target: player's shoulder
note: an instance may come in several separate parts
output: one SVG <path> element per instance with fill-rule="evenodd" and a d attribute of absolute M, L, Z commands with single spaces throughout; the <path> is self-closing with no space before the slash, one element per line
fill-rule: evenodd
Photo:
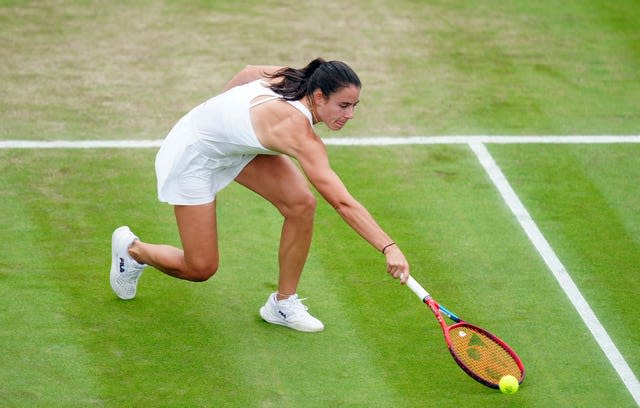
<path fill-rule="evenodd" d="M 311 127 L 310 116 L 306 115 L 304 106 L 298 101 L 288 101 L 281 97 L 264 104 L 275 113 L 276 113 L 279 120 L 287 119 L 292 126 L 293 124 L 306 127 Z"/>

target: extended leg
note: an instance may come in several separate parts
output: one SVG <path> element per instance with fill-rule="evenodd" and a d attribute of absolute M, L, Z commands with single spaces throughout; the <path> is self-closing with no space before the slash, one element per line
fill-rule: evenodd
<path fill-rule="evenodd" d="M 280 242 L 279 257 L 279 263 L 278 300 L 296 293 L 299 280 L 308 255 L 311 242 L 316 202 L 315 198 L 309 189 L 306 179 L 287 156 L 257 156 L 241 173 L 235 180 L 262 196 L 275 205 L 284 218 Z"/>

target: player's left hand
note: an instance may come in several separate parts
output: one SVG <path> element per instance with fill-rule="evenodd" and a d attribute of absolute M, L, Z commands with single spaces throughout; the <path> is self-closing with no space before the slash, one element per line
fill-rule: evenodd
<path fill-rule="evenodd" d="M 405 284 L 409 277 L 409 264 L 407 260 L 401 250 L 398 246 L 394 244 L 394 245 L 389 247 L 385 252 L 386 261 L 387 265 L 387 272 L 395 279 L 400 279 L 401 284 Z"/>

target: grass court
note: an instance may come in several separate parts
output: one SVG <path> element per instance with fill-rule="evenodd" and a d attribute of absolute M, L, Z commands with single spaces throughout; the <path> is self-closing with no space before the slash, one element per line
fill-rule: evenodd
<path fill-rule="evenodd" d="M 640 9 L 634 0 L 542 1 L 330 1 L 295 4 L 279 1 L 24 1 L 0 0 L 0 219 L 3 254 L 0 271 L 0 405 L 8 407 L 220 407 L 602 407 L 639 406 L 640 328 L 638 308 L 640 249 L 640 70 Z M 325 322 L 326 330 L 318 334 L 299 333 L 262 322 L 257 311 L 275 287 L 280 216 L 269 204 L 236 184 L 219 194 L 220 271 L 210 281 L 198 284 L 178 281 L 147 268 L 134 301 L 117 301 L 108 284 L 111 231 L 126 223 L 145 241 L 180 244 L 170 207 L 157 201 L 153 168 L 156 147 L 21 148 L 12 142 L 158 141 L 189 108 L 218 92 L 244 64 L 279 64 L 300 67 L 317 56 L 347 61 L 361 77 L 363 88 L 356 118 L 338 134 L 316 127 L 327 142 L 333 166 L 352 192 L 400 245 L 412 264 L 412 275 L 449 309 L 505 339 L 521 355 L 528 373 L 519 393 L 505 396 L 468 378 L 449 357 L 437 322 L 415 296 L 385 274 L 383 257 L 359 238 L 324 201 L 319 203 L 313 246 L 299 290 L 313 314 Z M 511 143 L 483 143 L 597 318 L 632 374 L 620 375 L 530 239 L 469 144 L 446 142 L 446 136 L 509 135 Z M 562 135 L 621 135 L 625 143 L 549 142 Z M 398 140 L 426 135 L 430 143 L 370 145 L 383 136 Z M 547 142 L 521 143 L 526 135 L 542 136 Z M 344 139 L 365 141 L 357 145 L 342 145 Z"/>

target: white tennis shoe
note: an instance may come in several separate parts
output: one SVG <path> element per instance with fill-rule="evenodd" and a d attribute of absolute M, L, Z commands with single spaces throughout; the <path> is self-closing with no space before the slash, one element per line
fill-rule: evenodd
<path fill-rule="evenodd" d="M 121 226 L 114 231 L 112 237 L 112 261 L 110 273 L 110 283 L 113 290 L 120 299 L 127 300 L 134 298 L 136 294 L 138 281 L 146 265 L 138 264 L 128 253 L 128 249 L 138 237 L 132 233 L 128 226 Z"/>
<path fill-rule="evenodd" d="M 260 316 L 269 323 L 281 325 L 300 331 L 307 332 L 316 332 L 321 331 L 325 328 L 322 322 L 308 313 L 307 308 L 297 294 L 295 294 L 287 299 L 281 300 L 276 300 L 277 293 L 272 293 L 269 297 L 266 303 L 260 310 Z"/>

